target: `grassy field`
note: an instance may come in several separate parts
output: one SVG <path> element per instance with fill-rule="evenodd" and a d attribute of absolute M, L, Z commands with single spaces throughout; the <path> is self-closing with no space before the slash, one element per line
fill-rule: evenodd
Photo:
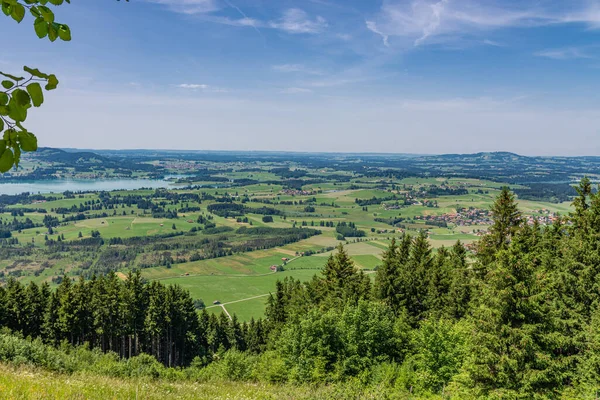
<path fill-rule="evenodd" d="M 358 398 L 352 395 L 341 397 L 344 390 L 331 386 L 318 387 L 285 385 L 281 386 L 257 383 L 211 382 L 206 383 L 184 382 L 171 382 L 143 379 L 121 379 L 89 374 L 59 375 L 32 368 L 14 367 L 0 364 L 0 399 L 38 400 L 42 399 L 69 400 L 104 400 L 109 399 L 122 400 L 129 399 L 133 400 L 176 399 L 185 400 L 200 399 L 223 400 L 283 400 L 302 399 L 325 400 L 335 398 Z M 374 390 L 373 394 L 359 397 L 366 399 L 378 399 L 377 394 Z"/>

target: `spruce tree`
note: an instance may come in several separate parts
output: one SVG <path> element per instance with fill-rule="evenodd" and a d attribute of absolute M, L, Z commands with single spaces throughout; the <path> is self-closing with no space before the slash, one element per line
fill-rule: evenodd
<path fill-rule="evenodd" d="M 509 243 L 512 237 L 519 228 L 523 221 L 514 196 L 510 191 L 508 187 L 503 187 L 496 199 L 490 210 L 493 216 L 493 223 L 489 230 L 489 234 L 484 242 L 484 245 L 495 250 L 505 249 Z"/>
<path fill-rule="evenodd" d="M 551 295 L 549 277 L 540 270 L 541 258 L 534 244 L 533 233 L 529 227 L 512 234 L 513 240 L 507 248 L 499 251 L 482 282 L 482 290 L 476 301 L 471 320 L 475 329 L 469 359 L 465 366 L 469 379 L 468 383 L 476 392 L 478 396 L 501 398 L 531 398 L 535 395 L 550 397 L 556 396 L 565 380 L 565 374 L 568 364 L 568 355 L 563 352 L 563 346 L 567 339 L 556 326 L 560 323 L 550 303 Z"/>

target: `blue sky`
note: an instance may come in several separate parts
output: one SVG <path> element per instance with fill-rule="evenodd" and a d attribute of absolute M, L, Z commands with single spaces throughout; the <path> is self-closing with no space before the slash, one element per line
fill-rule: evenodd
<path fill-rule="evenodd" d="M 29 127 L 39 136 L 41 145 L 88 148 L 139 148 L 444 153 L 488 151 L 509 151 L 533 155 L 600 155 L 600 1 L 400 0 L 134 0 L 130 2 L 77 0 L 56 9 L 57 21 L 70 24 L 74 39 L 67 44 L 36 39 L 30 18 L 18 25 L 6 19 L 0 26 L 4 50 L 0 60 L 0 70 L 17 71 L 25 64 L 58 74 L 61 83 L 58 90 L 49 94 L 44 107 L 30 114 Z"/>

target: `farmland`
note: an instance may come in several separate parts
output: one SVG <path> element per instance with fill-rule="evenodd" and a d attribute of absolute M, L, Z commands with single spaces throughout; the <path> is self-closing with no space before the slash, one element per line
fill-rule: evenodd
<path fill-rule="evenodd" d="M 153 189 L 73 192 L 0 196 L 1 241 L 0 277 L 5 283 L 10 276 L 23 281 L 48 282 L 54 287 L 64 278 L 87 277 L 114 272 L 123 279 L 130 270 L 139 269 L 145 279 L 178 285 L 189 291 L 194 299 L 202 300 L 210 312 L 221 312 L 224 308 L 244 320 L 263 316 L 267 295 L 273 291 L 276 281 L 288 277 L 305 281 L 318 274 L 336 246 L 343 244 L 357 267 L 368 272 L 376 270 L 391 239 L 426 231 L 432 247 L 451 246 L 458 240 L 465 244 L 473 243 L 486 231 L 490 221 L 489 208 L 500 188 L 508 184 L 516 190 L 528 187 L 522 182 L 514 183 L 468 177 L 439 176 L 427 177 L 421 172 L 411 178 L 404 173 L 380 172 L 360 173 L 336 162 L 315 166 L 312 160 L 247 159 L 208 161 L 199 157 L 185 163 L 186 170 L 173 160 L 155 159 L 151 164 L 161 166 L 163 175 L 180 173 L 176 187 Z M 569 201 L 519 199 L 519 205 L 531 223 L 537 218 L 543 225 L 572 210 Z"/>

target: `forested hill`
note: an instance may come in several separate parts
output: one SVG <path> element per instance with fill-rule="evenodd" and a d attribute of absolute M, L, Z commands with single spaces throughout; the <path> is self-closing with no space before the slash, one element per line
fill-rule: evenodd
<path fill-rule="evenodd" d="M 35 156 L 45 160 L 74 164 L 92 164 L 102 160 L 108 167 L 139 168 L 143 165 L 150 169 L 149 161 L 174 161 L 178 160 L 215 162 L 224 164 L 243 161 L 251 161 L 266 162 L 284 166 L 292 163 L 307 168 L 333 168 L 371 176 L 421 176 L 426 177 L 439 176 L 489 179 L 510 184 L 545 183 L 575 183 L 585 175 L 592 176 L 600 175 L 600 157 L 596 157 L 524 156 L 508 152 L 497 152 L 466 154 L 425 155 L 391 154 L 309 153 L 281 152 L 194 151 L 154 150 L 88 150 L 82 151 L 71 149 L 64 151 L 45 148 Z"/>

